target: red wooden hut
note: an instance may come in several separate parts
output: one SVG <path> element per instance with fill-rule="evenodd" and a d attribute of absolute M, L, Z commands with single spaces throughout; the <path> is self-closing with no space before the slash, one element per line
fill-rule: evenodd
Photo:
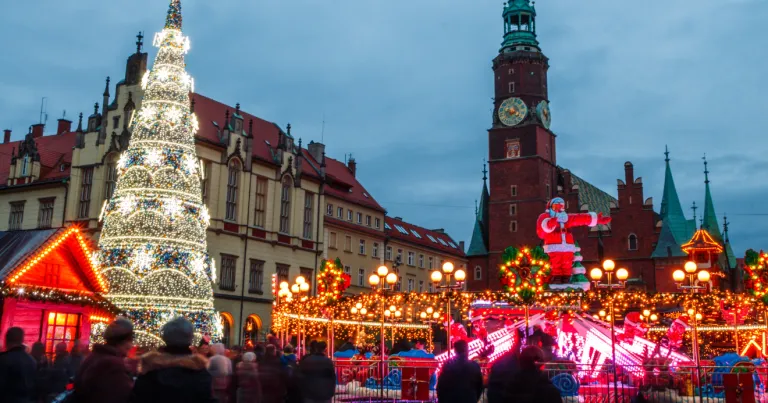
<path fill-rule="evenodd" d="M 24 328 L 26 345 L 39 341 L 45 342 L 47 353 L 52 353 L 55 345 L 63 341 L 71 347 L 75 340 L 89 341 L 92 322 L 111 320 L 117 310 L 98 294 L 106 292 L 106 284 L 100 273 L 92 267 L 90 259 L 91 253 L 88 242 L 77 227 L 55 229 L 0 232 L 0 335 L 4 335 L 9 328 L 15 326 Z"/>

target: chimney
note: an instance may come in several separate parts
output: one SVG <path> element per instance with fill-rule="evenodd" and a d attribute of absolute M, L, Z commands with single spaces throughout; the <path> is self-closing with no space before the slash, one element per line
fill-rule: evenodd
<path fill-rule="evenodd" d="M 72 121 L 68 120 L 64 118 L 60 118 L 62 119 L 58 119 L 58 125 L 56 134 L 59 135 L 65 133 L 72 131 L 71 130 Z"/>
<path fill-rule="evenodd" d="M 322 163 L 323 159 L 323 156 L 325 152 L 325 145 L 321 143 L 311 141 L 308 146 L 308 151 L 312 156 L 318 163 Z"/>
<path fill-rule="evenodd" d="M 32 127 L 31 133 L 33 138 L 38 138 L 43 136 L 44 128 L 45 125 L 43 123 L 39 123 L 39 124 L 32 125 L 31 129 Z"/>
<path fill-rule="evenodd" d="M 634 183 L 635 177 L 634 179 L 633 165 L 631 162 L 627 161 L 624 165 L 625 169 L 625 175 L 626 183 L 628 186 Z"/>
<path fill-rule="evenodd" d="M 11 134 L 11 130 L 9 129 L 5 129 L 4 131 L 3 144 L 6 144 L 10 142 Z"/>
<path fill-rule="evenodd" d="M 403 221 L 404 220 L 400 217 L 394 217 L 394 219 L 399 221 Z"/>
<path fill-rule="evenodd" d="M 356 176 L 356 162 L 354 158 L 350 156 L 347 163 L 347 166 L 351 173 L 352 173 L 353 177 Z"/>
<path fill-rule="evenodd" d="M 459 249 L 463 252 L 465 251 L 465 243 L 464 241 L 460 241 L 458 247 L 459 245 Z"/>

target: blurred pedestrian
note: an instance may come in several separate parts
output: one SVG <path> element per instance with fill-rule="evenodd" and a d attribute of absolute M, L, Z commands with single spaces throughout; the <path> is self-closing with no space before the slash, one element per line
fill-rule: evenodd
<path fill-rule="evenodd" d="M 334 365 L 331 359 L 327 355 L 327 344 L 321 341 L 315 345 L 313 353 L 303 358 L 299 366 L 300 380 L 300 386 L 304 403 L 330 403 L 335 394 L 336 382 L 336 374 Z"/>
<path fill-rule="evenodd" d="M 256 361 L 256 355 L 252 352 L 247 352 L 242 357 L 242 361 L 237 364 L 237 380 L 238 378 L 236 403 L 262 403 L 261 389 Z"/>
<path fill-rule="evenodd" d="M 283 349 L 283 354 L 280 358 L 281 362 L 283 366 L 289 369 L 289 375 L 297 366 L 297 357 L 291 344 L 287 344 Z"/>
<path fill-rule="evenodd" d="M 119 318 L 108 325 L 104 333 L 105 344 L 94 344 L 92 352 L 83 361 L 75 377 L 74 390 L 75 401 L 79 403 L 100 403 L 104 402 L 117 403 L 124 403 L 128 401 L 133 385 L 133 379 L 128 373 L 125 362 L 125 357 L 133 346 L 134 334 L 132 322 L 124 318 Z"/>
<path fill-rule="evenodd" d="M 35 361 L 30 354 L 26 353 L 26 349 L 23 344 L 24 338 L 24 332 L 22 328 L 16 327 L 10 327 L 5 334 L 5 351 L 0 354 L 0 402 L 7 403 L 30 403 L 34 401 L 35 397 L 36 365 Z"/>
<path fill-rule="evenodd" d="M 483 389 L 483 380 L 481 371 L 479 366 L 476 362 L 468 360 L 468 343 L 464 340 L 459 340 L 454 345 L 455 357 L 447 362 L 443 367 L 437 381 L 437 395 L 439 403 L 476 403 L 482 395 Z"/>
<path fill-rule="evenodd" d="M 541 364 L 545 357 L 545 353 L 537 346 L 530 345 L 524 348 L 520 354 L 519 363 L 519 370 L 512 376 L 507 378 L 503 388 L 503 394 L 498 402 L 535 403 L 560 403 L 562 399 L 558 390 L 541 370 Z"/>
<path fill-rule="evenodd" d="M 277 351 L 276 346 L 270 344 L 266 346 L 264 356 L 258 366 L 259 382 L 261 386 L 262 403 L 283 403 L 286 395 L 287 374 L 277 356 Z"/>
<path fill-rule="evenodd" d="M 46 354 L 45 345 L 39 341 L 32 344 L 30 354 L 36 363 L 35 394 L 35 401 L 44 401 L 47 397 L 50 389 L 49 387 L 50 369 L 51 363 Z"/>
<path fill-rule="evenodd" d="M 224 355 L 216 354 L 208 361 L 208 370 L 212 377 L 213 393 L 219 403 L 228 403 L 230 399 L 231 376 L 232 374 L 231 362 L 229 358 Z"/>
<path fill-rule="evenodd" d="M 66 342 L 60 342 L 55 345 L 55 353 L 53 363 L 50 370 L 49 387 L 49 398 L 52 398 L 64 392 L 74 375 L 70 372 L 71 368 L 69 355 Z"/>
<path fill-rule="evenodd" d="M 130 402 L 139 403 L 212 403 L 216 401 L 213 396 L 212 378 L 207 369 L 207 361 L 203 356 L 193 353 L 191 347 L 194 335 L 194 327 L 188 320 L 182 317 L 178 317 L 166 323 L 162 328 L 162 339 L 166 345 L 158 351 L 148 353 L 141 358 L 141 372 L 136 380 Z"/>
<path fill-rule="evenodd" d="M 88 353 L 88 345 L 78 339 L 74 341 L 74 343 L 69 355 L 70 366 L 69 371 L 73 377 L 77 374 L 82 363 Z"/>

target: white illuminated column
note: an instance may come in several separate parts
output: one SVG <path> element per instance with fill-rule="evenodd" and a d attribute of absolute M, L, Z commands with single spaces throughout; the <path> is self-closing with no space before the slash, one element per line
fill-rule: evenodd
<path fill-rule="evenodd" d="M 94 259 L 108 280 L 109 290 L 107 297 L 133 321 L 137 332 L 136 342 L 145 346 L 163 344 L 159 337 L 162 325 L 176 316 L 184 316 L 195 325 L 196 342 L 202 335 L 210 335 L 215 341 L 221 334 L 219 315 L 214 309 L 212 284 L 216 281 L 214 263 L 207 253 L 206 234 L 210 217 L 201 195 L 201 178 L 194 140 L 198 127 L 197 119 L 190 111 L 189 95 L 193 88 L 193 80 L 186 71 L 184 57 L 189 48 L 189 39 L 182 34 L 181 0 L 171 0 L 164 29 L 155 36 L 153 44 L 159 48 L 152 71 L 147 73 L 142 82 L 144 95 L 141 107 L 130 123 L 132 131 L 130 143 L 119 159 L 117 183 L 113 198 L 106 203 L 99 244 L 100 252 Z"/>

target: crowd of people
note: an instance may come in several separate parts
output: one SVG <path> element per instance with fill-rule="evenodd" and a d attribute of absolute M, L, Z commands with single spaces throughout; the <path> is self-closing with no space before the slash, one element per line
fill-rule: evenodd
<path fill-rule="evenodd" d="M 299 359 L 290 343 L 281 348 L 279 340 L 272 337 L 245 350 L 235 347 L 228 349 L 221 343 L 210 344 L 207 340 L 193 346 L 193 325 L 183 317 L 171 320 L 162 329 L 163 347 L 153 351 L 138 351 L 134 344 L 134 328 L 129 320 L 120 317 L 106 327 L 103 344 L 95 344 L 90 352 L 86 344 L 75 341 L 68 352 L 66 343 L 55 344 L 53 355 L 47 354 L 45 345 L 37 341 L 29 349 L 24 344 L 24 331 L 19 327 L 10 328 L 5 335 L 5 350 L 0 355 L 0 403 L 125 403 L 129 402 L 248 403 L 330 403 L 336 391 L 336 372 L 333 362 L 327 355 L 327 344 L 321 341 L 311 341 L 308 353 Z M 468 343 L 462 340 L 454 344 L 455 357 L 442 367 L 437 382 L 437 397 L 439 403 L 478 403 L 485 391 L 487 403 L 518 402 L 556 403 L 561 401 L 560 393 L 541 371 L 541 362 L 549 360 L 551 352 L 547 340 L 538 340 L 533 334 L 526 340 L 530 343 L 523 349 L 519 343 L 508 354 L 494 364 L 485 386 L 480 366 L 469 358 Z M 417 341 L 414 346 L 400 340 L 391 350 L 423 350 L 424 342 Z M 350 339 L 340 350 L 355 349 Z"/>
<path fill-rule="evenodd" d="M 24 330 L 15 326 L 6 332 L 4 350 L 0 355 L 0 403 L 124 403 L 131 402 L 152 403 L 157 402 L 214 403 L 329 403 L 335 394 L 336 374 L 333 362 L 327 355 L 327 344 L 321 341 L 312 341 L 306 354 L 298 360 L 292 345 L 281 346 L 274 337 L 245 350 L 235 347 L 228 350 L 220 343 L 211 344 L 205 340 L 193 346 L 193 325 L 184 318 L 177 318 L 168 322 L 162 330 L 163 347 L 153 351 L 138 351 L 134 344 L 133 324 L 128 319 L 118 318 L 108 326 L 104 334 L 105 343 L 94 345 L 90 352 L 86 344 L 75 341 L 69 352 L 66 343 L 57 343 L 51 358 L 42 343 L 35 343 L 29 348 L 24 345 Z"/>

